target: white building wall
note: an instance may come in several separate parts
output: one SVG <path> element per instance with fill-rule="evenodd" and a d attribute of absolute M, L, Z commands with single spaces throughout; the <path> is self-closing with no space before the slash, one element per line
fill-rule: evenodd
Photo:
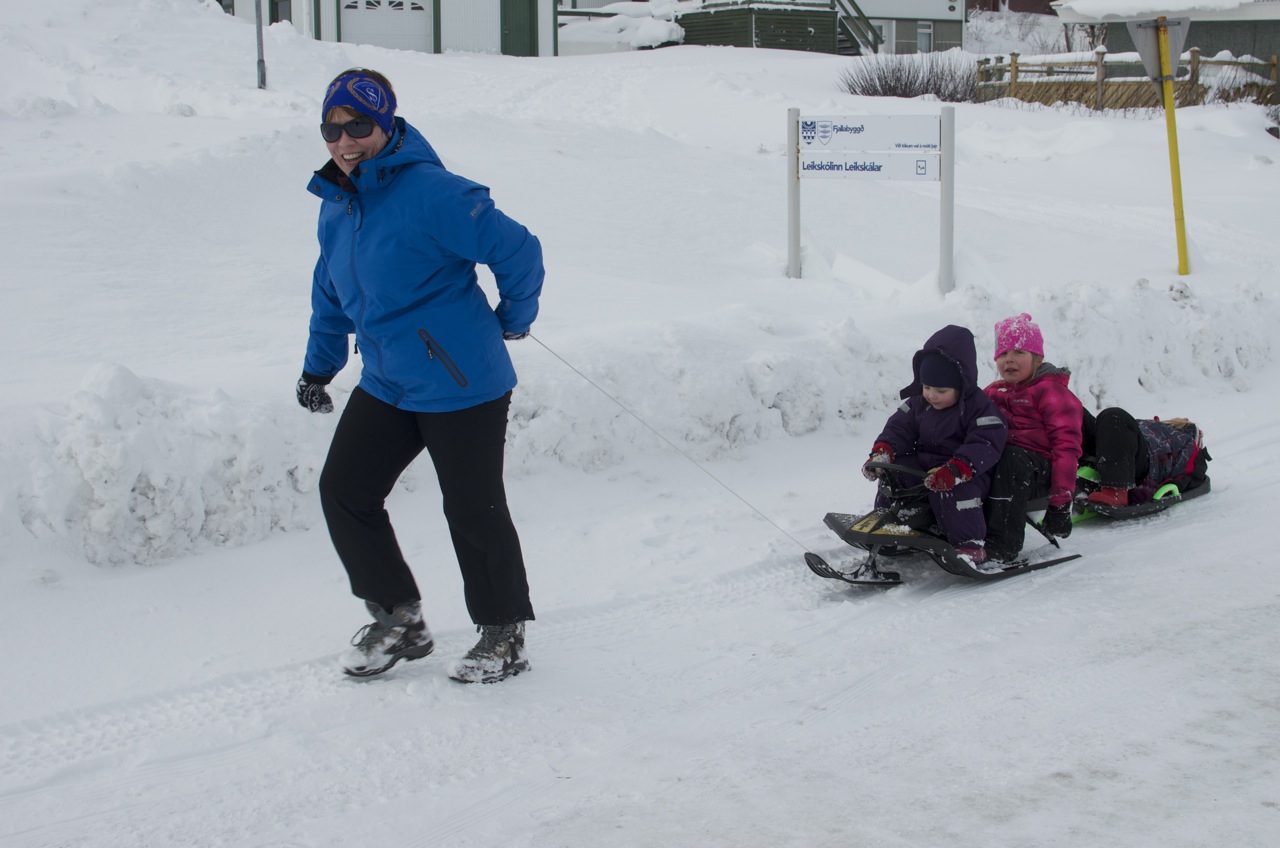
<path fill-rule="evenodd" d="M 965 0 L 902 0 L 855 0 L 865 15 L 870 19 L 928 20 L 942 21 L 963 21 L 965 17 Z"/>
<path fill-rule="evenodd" d="M 555 10 L 556 0 L 539 0 L 538 11 L 538 55 L 544 57 L 557 55 L 557 31 Z"/>
<path fill-rule="evenodd" d="M 337 42 L 339 31 L 338 16 L 339 12 L 337 3 L 332 0 L 321 0 L 320 7 L 320 37 L 322 41 Z"/>
<path fill-rule="evenodd" d="M 315 30 L 314 7 L 312 0 L 293 0 L 291 7 L 291 23 L 299 33 L 314 37 Z M 233 10 L 236 17 L 244 18 L 251 22 L 256 21 L 256 0 L 234 0 Z M 263 21 L 264 27 L 270 24 L 270 0 L 261 0 Z M 324 26 L 323 17 L 326 11 L 333 17 L 333 0 L 322 0 L 321 4 L 322 26 Z M 333 29 L 326 34 L 330 36 L 327 40 L 333 40 Z M 336 27 L 336 18 L 333 26 Z"/>
<path fill-rule="evenodd" d="M 350 0 L 320 0 L 318 21 L 314 0 L 293 0 L 291 10 L 293 26 L 303 34 L 314 38 L 318 29 L 321 40 L 333 42 L 341 35 L 344 42 L 378 43 L 382 46 L 416 49 L 431 53 L 434 45 L 434 36 L 429 27 L 424 39 L 420 25 L 413 27 L 414 32 L 391 32 L 379 40 L 376 32 L 366 32 L 366 23 L 375 23 L 385 15 L 367 16 L 360 25 L 341 27 L 342 9 Z M 501 5 L 499 0 L 439 0 L 441 7 L 441 49 L 498 54 L 501 50 Z M 557 32 L 555 11 L 558 0 L 537 0 L 538 52 L 540 56 L 555 56 Z M 256 0 L 234 0 L 233 14 L 251 22 L 256 19 Z M 426 7 L 427 19 L 430 23 L 434 0 L 405 0 L 406 4 L 414 2 Z M 264 25 L 269 18 L 268 0 L 262 0 Z M 420 13 L 412 15 L 416 25 Z M 414 43 L 401 43 L 407 38 Z"/>
<path fill-rule="evenodd" d="M 341 17 L 341 34 L 343 42 L 368 44 L 397 49 L 431 52 L 433 47 L 432 16 L 431 0 L 405 0 L 397 4 L 367 0 L 342 0 L 339 9 Z"/>
<path fill-rule="evenodd" d="M 880 53 L 885 54 L 891 54 L 895 52 L 896 30 L 896 22 L 888 19 L 874 18 L 869 18 L 872 24 L 876 26 L 879 30 L 883 40 L 880 46 Z"/>
<path fill-rule="evenodd" d="M 499 2 L 479 3 L 474 0 L 441 0 L 441 49 L 491 53 L 499 53 L 501 48 L 501 20 Z"/>

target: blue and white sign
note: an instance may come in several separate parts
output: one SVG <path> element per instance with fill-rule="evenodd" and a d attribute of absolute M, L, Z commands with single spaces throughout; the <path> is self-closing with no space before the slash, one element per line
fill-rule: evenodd
<path fill-rule="evenodd" d="M 882 116 L 805 116 L 800 119 L 800 147 L 802 151 L 812 150 L 907 151 L 939 151 L 941 132 L 939 115 L 904 115 Z"/>
<path fill-rule="evenodd" d="M 934 181 L 940 179 L 941 157 L 938 152 L 904 153 L 893 153 L 873 151 L 844 151 L 822 152 L 802 149 L 799 153 L 800 176 L 805 178 L 899 180 L 911 180 Z"/>
<path fill-rule="evenodd" d="M 801 269 L 800 187 L 802 178 L 872 180 L 940 181 L 939 263 L 938 282 L 943 294 L 954 288 L 954 187 L 955 107 L 943 106 L 939 115 L 801 116 L 797 108 L 787 110 L 788 230 L 788 277 L 799 278 Z"/>

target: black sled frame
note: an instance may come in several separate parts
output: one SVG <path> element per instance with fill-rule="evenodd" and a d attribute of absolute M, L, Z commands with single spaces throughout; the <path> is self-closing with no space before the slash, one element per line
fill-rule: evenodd
<path fill-rule="evenodd" d="M 902 582 L 901 573 L 881 568 L 881 559 L 916 552 L 925 553 L 943 570 L 954 575 L 979 580 L 990 580 L 1044 568 L 1078 558 L 1078 553 L 1043 559 L 1027 557 L 1008 562 L 991 560 L 977 566 L 955 550 L 934 526 L 923 482 L 907 487 L 896 485 L 889 474 L 882 474 L 880 483 L 889 498 L 889 504 L 862 515 L 827 513 L 823 522 L 846 543 L 868 551 L 868 558 L 850 572 L 838 571 L 817 554 L 805 552 L 805 563 L 818 576 L 858 585 L 895 585 Z M 912 467 L 876 462 L 867 467 L 924 478 L 926 473 Z M 1037 529 L 1042 529 L 1028 518 L 1028 523 Z M 1046 536 L 1057 547 L 1056 539 Z"/>
<path fill-rule="evenodd" d="M 1180 503 L 1209 493 L 1211 489 L 1210 480 L 1206 477 L 1201 484 L 1181 492 L 1176 486 L 1167 486 L 1156 492 L 1153 499 L 1139 504 L 1120 506 L 1110 506 L 1089 501 L 1084 497 L 1077 496 L 1076 506 L 1085 514 L 1091 513 L 1111 519 L 1120 520 L 1144 517 L 1158 513 Z"/>

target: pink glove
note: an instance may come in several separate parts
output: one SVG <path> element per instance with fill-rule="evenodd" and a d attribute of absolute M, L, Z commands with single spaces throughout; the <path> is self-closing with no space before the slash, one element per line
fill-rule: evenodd
<path fill-rule="evenodd" d="M 866 463 L 877 462 L 893 462 L 893 452 L 891 448 L 887 443 L 881 442 L 877 442 L 873 447 L 870 456 L 865 462 L 861 470 L 864 477 L 868 480 L 873 482 L 879 479 L 883 472 L 883 469 L 873 468 L 868 468 Z"/>

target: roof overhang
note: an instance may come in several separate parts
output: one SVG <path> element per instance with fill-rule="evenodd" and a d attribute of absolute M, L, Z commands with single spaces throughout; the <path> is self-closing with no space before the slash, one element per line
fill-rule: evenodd
<path fill-rule="evenodd" d="M 1280 21 L 1280 0 L 1060 0 L 1051 4 L 1060 19 L 1065 23 L 1091 24 L 1135 20 L 1146 20 L 1161 16 L 1173 18 L 1186 18 L 1192 21 L 1256 21 L 1269 20 Z"/>

